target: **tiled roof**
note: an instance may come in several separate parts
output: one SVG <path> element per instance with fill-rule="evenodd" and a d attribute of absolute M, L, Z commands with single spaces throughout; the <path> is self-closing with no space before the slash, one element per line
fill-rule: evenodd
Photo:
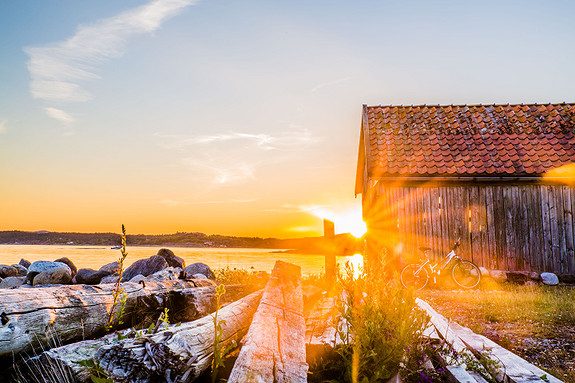
<path fill-rule="evenodd" d="M 512 175 L 521 176 L 538 175 L 556 167 L 575 162 L 575 103 L 557 104 L 484 105 L 406 106 L 364 106 L 364 119 L 363 128 L 367 129 L 368 171 L 371 176 L 441 176 L 477 175 L 481 176 Z"/>

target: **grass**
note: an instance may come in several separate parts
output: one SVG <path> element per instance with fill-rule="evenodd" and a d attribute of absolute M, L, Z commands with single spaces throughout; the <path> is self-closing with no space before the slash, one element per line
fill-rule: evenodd
<path fill-rule="evenodd" d="M 420 292 L 421 298 L 427 300 L 443 315 L 489 338 L 566 382 L 575 383 L 575 289 L 564 287 L 504 285 L 499 286 L 493 285 L 489 289 L 465 291 L 461 290 L 424 290 Z"/>

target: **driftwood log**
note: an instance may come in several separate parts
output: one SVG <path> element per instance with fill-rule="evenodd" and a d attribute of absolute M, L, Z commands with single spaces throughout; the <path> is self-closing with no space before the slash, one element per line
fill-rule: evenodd
<path fill-rule="evenodd" d="M 26 359 L 18 365 L 18 373 L 24 377 L 39 370 L 46 369 L 46 376 L 49 370 L 54 378 L 53 382 L 73 381 L 77 383 L 91 383 L 90 375 L 94 373 L 88 368 L 78 363 L 94 358 L 98 349 L 103 346 L 111 344 L 121 338 L 133 336 L 138 333 L 129 328 L 118 333 L 109 334 L 100 338 L 82 341 L 51 349 L 46 351 L 39 355 Z M 213 312 L 216 304 L 215 287 L 202 287 L 190 289 L 181 289 L 170 291 L 167 297 L 169 308 L 168 316 L 171 323 L 193 321 Z M 228 285 L 221 301 L 224 305 L 245 296 L 251 290 L 251 286 L 239 285 Z M 166 299 L 165 295 L 144 296 L 146 304 L 154 311 L 162 311 L 165 306 L 161 305 Z"/>
<path fill-rule="evenodd" d="M 23 288 L 0 291 L 0 357 L 13 355 L 39 347 L 46 349 L 54 346 L 53 335 L 62 345 L 76 339 L 89 338 L 104 332 L 113 302 L 112 292 L 115 284 L 91 285 L 73 285 L 39 288 Z M 178 280 L 162 282 L 148 282 L 141 284 L 128 282 L 121 285 L 126 295 L 126 304 L 122 320 L 129 326 L 128 320 L 135 311 L 138 299 L 147 295 L 168 294 L 170 290 L 208 286 L 213 286 L 213 282 L 206 280 L 195 280 L 189 281 Z M 113 323 L 116 328 L 118 323 Z"/>
<path fill-rule="evenodd" d="M 307 382 L 307 372 L 308 368 L 305 357 L 305 323 L 303 315 L 303 301 L 301 285 L 301 267 L 281 261 L 277 261 L 265 288 L 264 293 L 249 330 L 227 383 L 272 382 Z"/>
<path fill-rule="evenodd" d="M 177 376 L 179 382 L 189 382 L 196 378 L 210 366 L 213 357 L 214 337 L 215 331 L 212 315 L 198 320 L 177 325 L 170 325 L 167 330 L 162 330 L 155 334 L 145 335 L 132 339 L 125 339 L 118 342 L 101 347 L 96 354 L 96 360 L 110 376 L 114 381 L 121 382 L 140 383 L 162 381 L 173 382 Z M 225 346 L 234 342 L 238 342 L 246 333 L 262 295 L 261 290 L 226 306 L 218 311 L 218 321 L 225 321 L 222 325 L 223 331 L 221 345 Z"/>
<path fill-rule="evenodd" d="M 482 353 L 496 361 L 499 361 L 503 366 L 502 374 L 505 382 L 518 383 L 525 383 L 529 382 L 536 383 L 562 383 L 562 381 L 549 374 L 508 350 L 502 347 L 485 337 L 475 333 L 473 331 L 454 322 L 449 322 L 446 318 L 439 314 L 426 302 L 420 299 L 416 299 L 416 304 L 430 316 L 430 320 L 434 328 L 426 332 L 432 337 L 437 335 L 450 344 L 457 353 L 469 352 L 476 355 Z M 472 371 L 465 371 L 465 367 L 452 365 L 447 369 L 451 376 L 452 380 L 460 382 L 481 382 L 481 378 L 476 376 Z"/>

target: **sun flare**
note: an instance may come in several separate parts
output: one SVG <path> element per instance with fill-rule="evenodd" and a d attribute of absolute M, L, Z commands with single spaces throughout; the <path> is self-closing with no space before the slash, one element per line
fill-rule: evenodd
<path fill-rule="evenodd" d="M 366 223 L 363 221 L 361 205 L 350 207 L 340 210 L 331 210 L 324 207 L 314 207 L 309 209 L 309 212 L 315 216 L 320 218 L 329 220 L 335 223 L 334 224 L 336 233 L 349 233 L 357 238 L 361 238 L 367 231 Z"/>

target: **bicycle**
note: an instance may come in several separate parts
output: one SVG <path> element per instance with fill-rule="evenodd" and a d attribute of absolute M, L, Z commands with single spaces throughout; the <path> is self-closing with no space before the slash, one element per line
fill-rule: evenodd
<path fill-rule="evenodd" d="M 408 265 L 403 268 L 400 279 L 402 284 L 406 288 L 413 288 L 418 291 L 427 285 L 431 274 L 435 283 L 443 270 L 451 269 L 451 275 L 454 282 L 459 286 L 463 288 L 470 289 L 478 285 L 481 279 L 481 271 L 474 263 L 461 258 L 455 253 L 460 244 L 459 238 L 455 243 L 451 251 L 441 260 L 433 266 L 426 254 L 432 249 L 428 248 L 419 248 L 426 256 L 427 260 L 422 263 Z"/>

